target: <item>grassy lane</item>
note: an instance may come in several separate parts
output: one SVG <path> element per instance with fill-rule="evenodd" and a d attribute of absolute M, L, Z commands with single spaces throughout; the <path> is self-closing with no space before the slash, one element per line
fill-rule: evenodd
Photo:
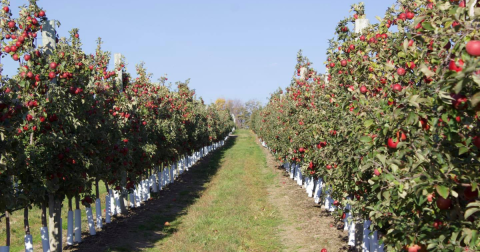
<path fill-rule="evenodd" d="M 189 206 L 185 214 L 170 222 L 163 228 L 172 230 L 172 234 L 155 242 L 147 251 L 281 251 L 280 239 L 276 236 L 277 227 L 282 223 L 275 211 L 274 207 L 269 203 L 267 187 L 273 183 L 276 176 L 274 172 L 267 168 L 265 155 L 255 141 L 254 135 L 247 130 L 238 130 L 234 145 L 222 154 L 215 153 L 210 163 L 218 163 L 220 167 L 206 167 L 206 169 L 218 169 L 217 173 L 204 187 L 208 187 L 193 205 Z M 154 218 L 151 224 L 163 218 Z M 216 158 L 221 159 L 216 162 Z"/>

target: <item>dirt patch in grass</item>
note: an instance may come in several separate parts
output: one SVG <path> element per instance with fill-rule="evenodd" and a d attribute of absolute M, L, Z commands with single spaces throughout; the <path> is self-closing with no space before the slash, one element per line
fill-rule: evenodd
<path fill-rule="evenodd" d="M 339 251 L 349 251 L 349 247 L 347 244 L 348 233 L 343 231 L 343 226 L 335 226 L 333 217 L 324 209 L 315 203 L 313 198 L 309 198 L 304 188 L 300 186 L 293 180 L 289 178 L 288 174 L 278 161 L 276 161 L 267 148 L 262 148 L 267 158 L 267 165 L 277 173 L 274 184 L 268 189 L 269 195 L 269 201 L 276 207 L 278 214 L 285 220 L 279 227 L 279 236 L 282 242 L 285 247 L 285 251 L 296 251 L 300 252 L 315 251 L 321 251 L 321 249 L 326 248 L 328 252 Z M 260 144 L 258 138 L 256 143 Z"/>

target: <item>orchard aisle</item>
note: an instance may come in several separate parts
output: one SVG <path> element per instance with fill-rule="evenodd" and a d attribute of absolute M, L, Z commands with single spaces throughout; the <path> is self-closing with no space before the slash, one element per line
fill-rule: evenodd
<path fill-rule="evenodd" d="M 265 155 L 256 143 L 253 134 L 245 130 L 237 130 L 234 145 L 223 153 L 220 162 L 218 172 L 206 186 L 208 187 L 198 201 L 188 209 L 188 214 L 171 224 L 179 231 L 167 239 L 158 241 L 150 251 L 281 251 L 281 245 L 279 240 L 276 236 L 276 230 L 281 221 L 277 216 L 275 209 L 268 203 L 267 186 L 273 182 L 275 176 L 273 172 L 260 172 L 263 170 L 268 171 L 265 160 Z"/>
<path fill-rule="evenodd" d="M 208 156 L 181 176 L 177 181 L 159 194 L 156 199 L 139 208 L 128 218 L 118 220 L 94 237 L 89 237 L 74 251 L 233 251 L 319 251 L 323 248 L 327 248 L 329 252 L 349 250 L 345 247 L 346 242 L 342 241 L 346 234 L 329 225 L 334 223 L 332 217 L 321 215 L 325 212 L 314 205 L 313 199 L 308 197 L 300 187 L 286 177 L 266 149 L 260 146 L 254 134 L 246 130 L 239 130 L 226 143 L 224 147 Z"/>
<path fill-rule="evenodd" d="M 280 225 L 278 234 L 285 251 L 307 252 L 314 251 L 320 251 L 325 247 L 328 252 L 345 251 L 349 251 L 347 244 L 348 235 L 343 230 L 343 224 L 335 225 L 333 217 L 318 205 L 314 204 L 313 198 L 309 198 L 304 189 L 297 184 L 294 180 L 290 179 L 284 168 L 280 167 L 280 163 L 276 161 L 267 148 L 261 147 L 267 159 L 268 172 L 272 171 L 276 174 L 273 185 L 268 188 L 269 196 L 269 201 L 278 211 L 277 215 L 281 217 L 283 221 Z M 261 146 L 257 138 L 256 140 L 258 146 Z"/>
<path fill-rule="evenodd" d="M 87 238 L 75 251 L 231 251 L 282 251 L 282 246 L 277 234 L 281 220 L 275 209 L 269 202 L 267 188 L 273 184 L 276 178 L 275 172 L 271 169 L 267 169 L 265 155 L 255 141 L 255 136 L 247 130 L 239 130 L 226 143 L 224 147 L 214 152 L 181 176 L 155 199 L 135 211 L 134 216 L 114 222 L 116 226 L 106 226 L 106 231 L 99 232 L 96 237 Z"/>

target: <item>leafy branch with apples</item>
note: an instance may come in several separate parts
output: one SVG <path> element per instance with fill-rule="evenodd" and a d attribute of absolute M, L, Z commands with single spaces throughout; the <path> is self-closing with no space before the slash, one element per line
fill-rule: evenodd
<path fill-rule="evenodd" d="M 294 77 L 288 88 L 273 93 L 267 106 L 252 118 L 252 127 L 280 161 L 302 163 L 302 173 L 307 177 L 322 178 L 336 203 L 335 217 L 339 220 L 348 212 L 354 216 L 354 221 L 369 220 L 371 231 L 378 230 L 381 242 L 387 251 L 477 251 L 480 247 L 480 205 L 478 187 L 480 176 L 480 138 L 478 113 L 480 109 L 480 37 L 478 33 L 480 5 L 477 1 L 427 0 L 406 1 L 398 0 L 376 24 L 369 25 L 356 34 L 348 25 L 364 15 L 363 4 L 352 6 L 353 16 L 342 20 L 335 29 L 336 35 L 329 43 L 326 66 L 328 71 L 325 75 L 317 74 L 309 60 L 299 52 Z"/>
<path fill-rule="evenodd" d="M 61 233 L 60 216 L 63 198 L 69 198 L 68 209 L 72 210 L 74 200 L 77 210 L 80 203 L 88 207 L 99 197 L 98 182 L 103 180 L 108 188 L 118 191 L 125 196 L 132 192 L 140 182 L 173 164 L 184 157 L 224 139 L 233 127 L 233 122 L 228 112 L 204 104 L 185 83 L 177 83 L 177 91 L 165 86 L 166 77 L 158 84 L 151 81 L 143 63 L 136 66 L 138 78 L 130 79 L 124 59 L 112 70 L 108 70 L 111 54 L 102 50 L 102 42 L 100 38 L 94 55 L 85 53 L 81 47 L 79 29 L 71 29 L 69 38 L 61 38 L 56 33 L 50 34 L 46 27 L 60 25 L 48 20 L 45 10 L 38 6 L 35 0 L 29 0 L 27 5 L 20 6 L 19 17 L 13 19 L 9 0 L 2 0 L 2 8 L 0 12 L 1 44 L 1 56 L 11 58 L 18 66 L 18 73 L 11 78 L 1 75 L 0 98 L 0 194 L 0 211 L 8 213 L 19 208 L 24 210 L 25 220 L 25 235 L 29 235 L 28 210 L 35 206 L 43 209 L 42 226 L 49 228 L 50 251 L 61 251 L 60 242 Z M 42 46 L 36 47 L 37 35 L 41 32 L 51 40 Z M 8 233 L 6 245 L 10 243 Z"/>

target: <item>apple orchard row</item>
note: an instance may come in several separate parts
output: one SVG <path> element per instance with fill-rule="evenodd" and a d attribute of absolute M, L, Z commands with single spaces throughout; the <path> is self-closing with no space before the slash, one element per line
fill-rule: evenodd
<path fill-rule="evenodd" d="M 0 211 L 5 212 L 24 207 L 28 217 L 28 210 L 32 206 L 42 207 L 44 214 L 48 205 L 52 226 L 48 228 L 58 228 L 59 208 L 63 199 L 67 196 L 71 208 L 73 200 L 88 206 L 99 196 L 98 181 L 104 181 L 107 187 L 124 195 L 132 191 L 137 184 L 155 172 L 225 138 L 233 127 L 233 122 L 228 112 L 204 104 L 203 100 L 196 98 L 195 92 L 188 87 L 188 83 L 177 83 L 177 91 L 165 86 L 166 78 L 162 78 L 160 85 L 152 83 L 143 63 L 136 66 L 137 78 L 131 78 L 125 67 L 123 58 L 115 63 L 115 69 L 109 70 L 110 53 L 102 50 L 102 40 L 98 39 L 98 46 L 94 54 L 87 54 L 82 50 L 78 29 L 71 29 L 69 38 L 60 38 L 55 31 L 55 23 L 47 18 L 45 11 L 38 6 L 35 0 L 30 0 L 28 4 L 20 7 L 18 18 L 13 18 L 8 1 L 3 0 L 0 16 L 2 58 L 11 58 L 19 66 L 17 74 L 9 78 L 2 75 L 0 109 L 0 127 L 1 131 L 0 152 Z M 58 234 L 50 230 L 50 251 L 58 251 Z M 43 46 L 36 47 L 36 37 L 42 31 Z M 28 219 L 25 225 L 26 235 L 29 231 Z M 42 220 L 44 227 L 47 220 Z"/>
<path fill-rule="evenodd" d="M 362 2 L 352 6 L 353 16 L 340 21 L 327 51 L 326 75 L 317 74 L 310 61 L 299 52 L 294 78 L 288 88 L 273 93 L 266 107 L 252 116 L 252 128 L 283 163 L 300 163 L 304 177 L 323 178 L 337 207 L 335 216 L 340 220 L 347 213 L 354 217 L 353 221 L 370 220 L 370 230 L 378 230 L 381 242 L 387 251 L 477 251 L 480 247 L 480 202 L 478 197 L 480 136 L 478 113 L 480 109 L 480 45 L 479 22 L 480 4 L 475 1 L 418 0 L 414 1 L 398 0 L 377 23 L 352 31 L 351 22 L 358 24 L 366 21 Z"/>

